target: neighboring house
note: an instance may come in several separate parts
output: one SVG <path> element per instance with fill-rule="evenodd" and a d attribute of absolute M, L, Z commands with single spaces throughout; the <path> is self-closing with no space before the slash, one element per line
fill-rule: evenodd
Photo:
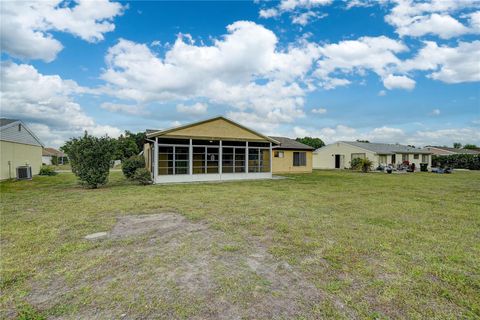
<path fill-rule="evenodd" d="M 54 148 L 49 147 L 42 149 L 42 163 L 46 165 L 52 165 L 55 161 L 55 157 L 57 160 L 57 164 L 63 165 L 66 161 L 66 155 L 62 152 Z"/>
<path fill-rule="evenodd" d="M 313 156 L 313 169 L 339 169 L 350 168 L 350 162 L 355 158 L 367 158 L 373 161 L 374 169 L 380 165 L 386 165 L 391 164 L 395 166 L 404 162 L 415 163 L 417 169 L 421 163 L 427 163 L 430 168 L 431 161 L 431 152 L 425 149 L 416 148 L 404 145 L 394 144 L 356 142 L 339 141 L 335 143 L 327 145 L 314 151 Z"/>
<path fill-rule="evenodd" d="M 434 155 L 442 155 L 463 154 L 480 154 L 480 151 L 473 149 L 467 149 L 455 148 L 436 146 L 428 146 L 424 148 L 428 150 Z"/>
<path fill-rule="evenodd" d="M 32 174 L 38 174 L 42 164 L 42 150 L 43 144 L 38 138 L 21 120 L 0 118 L 0 164 L 1 168 L 0 173 L 0 179 L 16 178 L 17 167 L 24 166 L 26 165 L 31 167 Z"/>
<path fill-rule="evenodd" d="M 302 144 L 301 149 L 292 149 L 286 138 L 283 143 L 221 116 L 165 130 L 147 130 L 147 142 L 144 146 L 144 153 L 147 168 L 152 174 L 155 183 L 203 181 L 253 179 L 267 179 L 272 177 L 272 172 L 277 172 L 274 162 L 280 165 L 278 172 L 292 172 L 297 171 L 296 167 L 302 167 L 301 171 L 308 171 L 308 155 L 304 154 L 309 147 Z M 285 161 L 290 161 L 288 165 L 281 160 L 277 161 L 273 160 L 272 154 L 273 148 L 278 146 L 282 152 L 283 150 Z"/>
<path fill-rule="evenodd" d="M 272 163 L 273 173 L 311 173 L 313 165 L 312 155 L 314 148 L 289 138 L 283 137 L 277 137 L 271 136 L 269 137 L 279 142 L 281 144 L 273 146 L 273 165 Z"/>

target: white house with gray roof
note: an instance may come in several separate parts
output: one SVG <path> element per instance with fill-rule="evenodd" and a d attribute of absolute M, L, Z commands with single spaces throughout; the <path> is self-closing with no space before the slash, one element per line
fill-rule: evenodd
<path fill-rule="evenodd" d="M 356 158 L 367 158 L 373 161 L 374 169 L 380 165 L 388 165 L 390 164 L 395 166 L 404 162 L 414 163 L 416 168 L 419 169 L 421 163 L 427 163 L 429 168 L 431 163 L 431 153 L 428 149 L 417 148 L 410 146 L 395 144 L 375 143 L 351 141 L 341 141 L 327 145 L 314 151 L 313 156 L 313 169 L 341 169 L 350 168 L 351 161 Z"/>

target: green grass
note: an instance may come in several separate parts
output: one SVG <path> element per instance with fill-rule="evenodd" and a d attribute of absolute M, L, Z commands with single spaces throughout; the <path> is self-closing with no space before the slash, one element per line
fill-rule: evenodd
<path fill-rule="evenodd" d="M 111 172 L 110 184 L 97 190 L 81 189 L 72 174 L 66 173 L 51 177 L 36 177 L 31 181 L 1 182 L 1 318 L 40 319 L 50 316 L 87 318 L 97 314 L 116 319 L 123 313 L 137 317 L 189 318 L 196 315 L 216 317 L 213 312 L 222 300 L 247 310 L 260 297 L 282 294 L 270 280 L 259 274 L 243 272 L 240 261 L 238 269 L 228 268 L 217 259 L 210 264 L 212 289 L 208 296 L 180 286 L 175 278 L 159 283 L 158 275 L 186 265 L 190 256 L 199 252 L 231 261 L 248 256 L 255 246 L 264 248 L 278 261 L 286 262 L 326 297 L 321 304 L 306 306 L 298 315 L 299 319 L 316 317 L 337 318 L 352 316 L 363 318 L 480 318 L 480 172 L 456 172 L 450 176 L 426 173 L 404 174 L 365 174 L 354 172 L 318 171 L 308 175 L 292 175 L 283 180 L 139 186 L 126 182 L 119 172 Z M 177 212 L 193 222 L 207 223 L 216 238 L 212 243 L 202 243 L 194 234 L 184 239 L 178 250 L 161 255 L 135 253 L 144 245 L 151 245 L 148 238 L 90 242 L 83 239 L 86 234 L 110 230 L 120 215 Z M 46 302 L 38 298 L 44 292 Z M 117 252 L 126 252 L 123 258 Z M 349 313 L 339 307 L 339 302 Z"/>

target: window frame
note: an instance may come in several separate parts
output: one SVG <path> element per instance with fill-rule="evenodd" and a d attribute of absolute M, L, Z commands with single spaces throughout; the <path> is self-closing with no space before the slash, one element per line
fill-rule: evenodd
<path fill-rule="evenodd" d="M 293 154 L 293 166 L 296 167 L 303 167 L 307 166 L 307 162 L 306 151 L 294 151 Z"/>

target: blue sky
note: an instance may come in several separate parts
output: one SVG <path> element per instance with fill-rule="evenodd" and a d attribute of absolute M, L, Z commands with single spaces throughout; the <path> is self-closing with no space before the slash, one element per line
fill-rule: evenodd
<path fill-rule="evenodd" d="M 120 2 L 101 0 L 96 1 L 18 2 L 1 2 L 2 88 L 1 116 L 24 119 L 47 145 L 60 146 L 65 140 L 86 130 L 96 135 L 108 134 L 114 137 L 125 130 L 142 131 L 148 128 L 165 128 L 222 114 L 266 134 L 297 136 L 317 136 L 329 143 L 339 140 L 367 139 L 371 141 L 408 143 L 420 146 L 429 144 L 480 143 L 480 1 L 411 1 L 407 0 L 385 1 L 284 0 L 279 2 L 217 1 L 174 2 L 146 1 Z"/>

